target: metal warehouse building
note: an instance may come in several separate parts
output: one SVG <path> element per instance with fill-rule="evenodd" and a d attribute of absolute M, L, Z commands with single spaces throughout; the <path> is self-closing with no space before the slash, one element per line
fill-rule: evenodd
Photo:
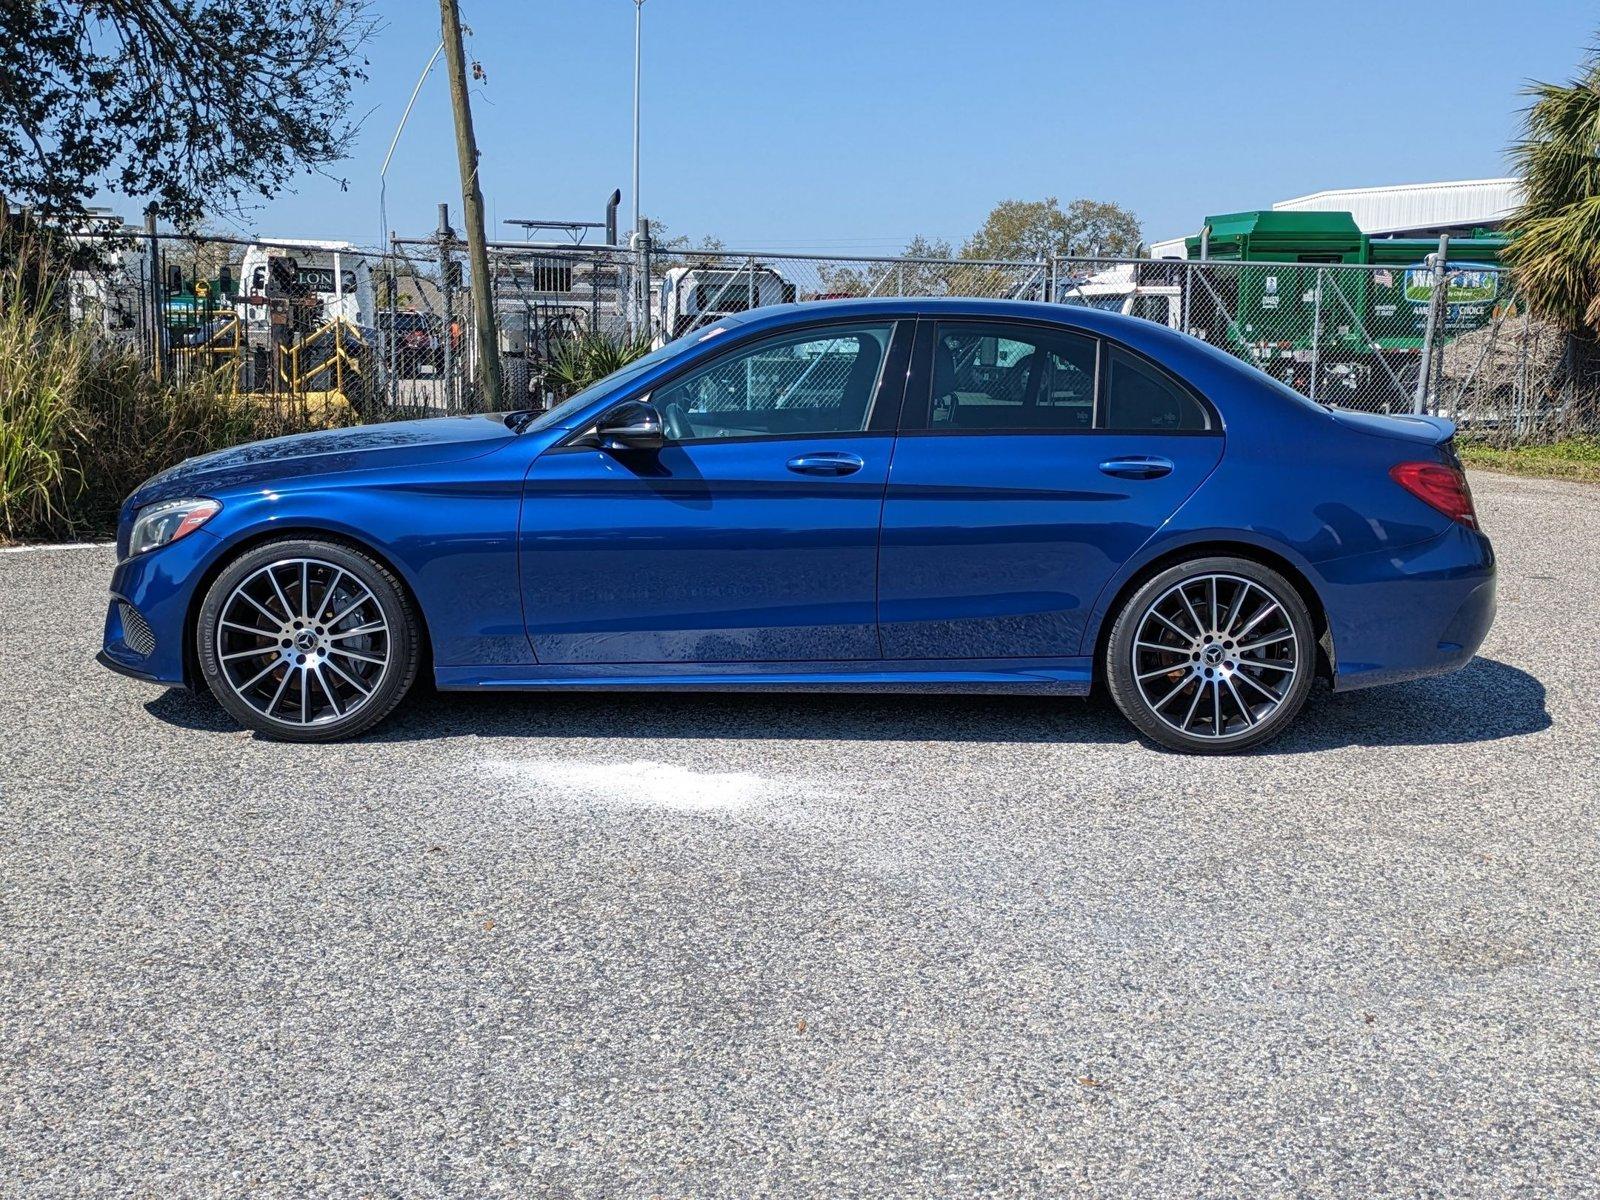
<path fill-rule="evenodd" d="M 1325 190 L 1273 203 L 1273 211 L 1348 211 L 1361 231 L 1370 236 L 1430 237 L 1443 233 L 1462 234 L 1478 228 L 1497 229 L 1521 200 L 1521 179 L 1512 177 Z M 1150 250 L 1153 258 L 1185 258 L 1184 236 L 1153 243 Z"/>

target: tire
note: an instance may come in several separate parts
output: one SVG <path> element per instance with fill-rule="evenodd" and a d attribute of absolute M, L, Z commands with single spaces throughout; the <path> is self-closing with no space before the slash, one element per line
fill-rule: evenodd
<path fill-rule="evenodd" d="M 359 735 L 383 720 L 409 691 L 417 674 L 420 655 L 419 619 L 404 587 L 387 567 L 363 552 L 331 540 L 287 538 L 251 548 L 226 566 L 207 591 L 196 624 L 196 651 L 201 673 L 220 705 L 244 726 L 274 740 L 321 743 Z"/>
<path fill-rule="evenodd" d="M 1314 682 L 1317 650 L 1314 625 L 1303 596 L 1284 576 L 1252 560 L 1211 556 L 1176 565 L 1152 577 L 1130 597 L 1116 616 L 1106 647 L 1105 676 L 1113 701 L 1138 732 L 1165 748 L 1199 754 L 1233 753 L 1259 746 L 1282 732 L 1296 718 Z"/>

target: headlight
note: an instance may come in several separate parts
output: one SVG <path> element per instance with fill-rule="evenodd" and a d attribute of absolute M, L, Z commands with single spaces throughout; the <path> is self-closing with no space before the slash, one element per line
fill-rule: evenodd
<path fill-rule="evenodd" d="M 221 509 L 220 502 L 205 498 L 186 498 L 149 505 L 140 509 L 131 530 L 129 548 L 129 557 L 163 546 L 186 536 L 201 526 Z"/>

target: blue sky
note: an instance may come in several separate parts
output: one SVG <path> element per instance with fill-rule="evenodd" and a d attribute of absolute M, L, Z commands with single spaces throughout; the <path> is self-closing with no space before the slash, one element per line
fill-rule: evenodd
<path fill-rule="evenodd" d="M 1194 231 L 1206 213 L 1254 207 L 1319 188 L 1502 175 L 1528 78 L 1567 79 L 1600 23 L 1600 5 L 1552 0 L 1510 6 L 1465 0 L 1310 3 L 1072 2 L 1068 0 L 646 0 L 642 208 L 676 233 L 717 235 L 732 247 L 894 253 L 915 233 L 961 242 L 1001 198 L 1084 197 L 1116 201 L 1139 214 L 1147 240 Z M 488 74 L 473 94 L 489 217 L 599 219 L 606 194 L 630 183 L 632 0 L 461 0 L 469 51 Z M 385 24 L 370 47 L 370 77 L 354 100 L 363 124 L 353 157 L 337 169 L 350 188 L 309 177 L 244 225 L 262 233 L 378 240 L 378 170 L 409 91 L 439 37 L 433 0 L 377 0 Z M 404 233 L 429 233 L 441 199 L 459 212 L 459 185 L 442 60 L 423 90 L 389 172 L 389 223 Z M 520 236 L 499 223 L 490 236 Z"/>

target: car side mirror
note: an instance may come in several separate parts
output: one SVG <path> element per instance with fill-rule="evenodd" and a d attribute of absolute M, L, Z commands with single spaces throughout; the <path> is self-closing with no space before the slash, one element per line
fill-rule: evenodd
<path fill-rule="evenodd" d="M 596 436 L 601 449 L 610 452 L 660 449 L 665 442 L 661 416 L 653 405 L 645 401 L 629 401 L 607 412 L 600 420 L 596 428 Z"/>

